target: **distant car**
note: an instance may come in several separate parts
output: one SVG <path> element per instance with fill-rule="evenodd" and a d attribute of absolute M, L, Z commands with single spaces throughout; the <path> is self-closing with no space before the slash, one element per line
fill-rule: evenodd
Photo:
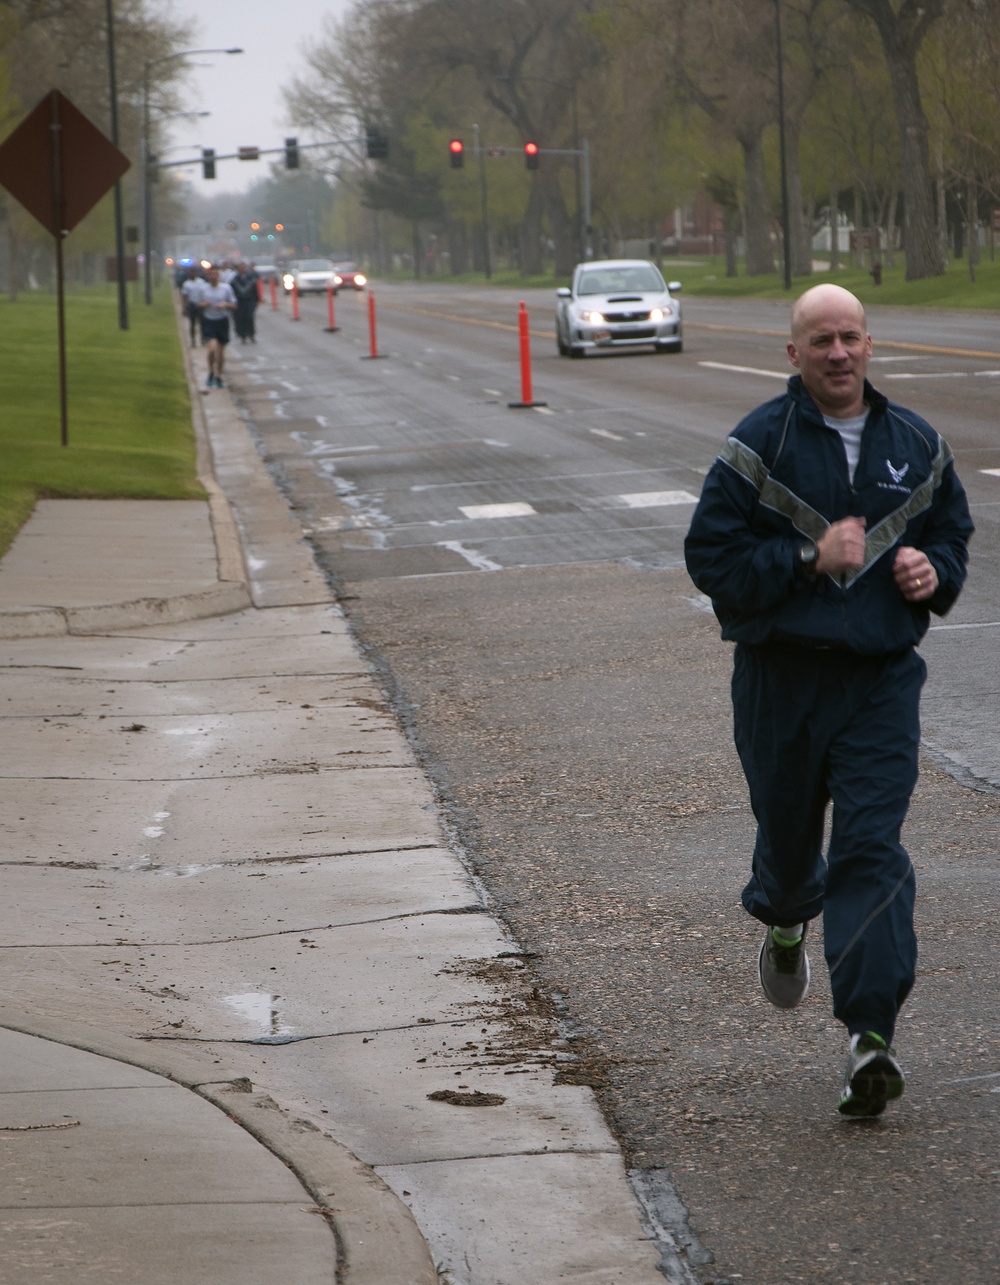
<path fill-rule="evenodd" d="M 266 262 L 264 263 L 253 263 L 253 269 L 262 281 L 279 280 L 279 269 L 274 263 Z"/>
<path fill-rule="evenodd" d="M 681 290 L 681 282 L 666 283 L 655 265 L 649 261 L 623 259 L 585 262 L 575 267 L 571 287 L 557 290 L 556 326 L 557 344 L 560 355 L 579 358 L 592 350 L 653 346 L 657 352 L 681 352 L 684 345 L 680 302 L 673 296 Z"/>
<path fill-rule="evenodd" d="M 347 261 L 342 262 L 335 262 L 334 266 L 336 275 L 334 283 L 335 289 L 350 288 L 357 290 L 363 290 L 367 283 L 367 278 L 354 262 Z"/>
<path fill-rule="evenodd" d="M 336 285 L 336 273 L 332 261 L 324 258 L 291 261 L 286 267 L 282 279 L 282 283 L 286 293 L 290 293 L 295 285 L 300 295 L 308 293 L 324 293 L 329 285 Z"/>

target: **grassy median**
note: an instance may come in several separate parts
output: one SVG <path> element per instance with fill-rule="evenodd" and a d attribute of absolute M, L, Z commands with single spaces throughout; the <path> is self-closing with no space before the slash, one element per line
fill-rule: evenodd
<path fill-rule="evenodd" d="M 23 293 L 16 302 L 0 299 L 0 552 L 4 552 L 40 497 L 199 499 L 204 493 L 195 475 L 195 451 L 190 402 L 174 315 L 166 288 L 159 291 L 153 307 L 132 303 L 129 331 L 118 329 L 117 297 L 108 289 L 73 292 L 66 299 L 68 446 L 60 446 L 56 300 L 51 294 Z"/>

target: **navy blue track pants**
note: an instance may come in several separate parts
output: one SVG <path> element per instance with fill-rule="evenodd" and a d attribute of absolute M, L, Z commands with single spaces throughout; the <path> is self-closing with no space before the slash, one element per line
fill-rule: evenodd
<path fill-rule="evenodd" d="M 741 895 L 746 911 L 767 925 L 791 925 L 823 915 L 826 960 L 830 971 L 834 1014 L 853 1033 L 871 1029 L 891 1040 L 898 1012 L 914 983 L 917 953 L 913 922 L 916 876 L 899 836 L 918 774 L 919 699 L 927 668 L 917 651 L 868 658 L 840 650 L 782 646 L 737 646 L 732 684 L 735 736 L 758 826 L 751 878 Z M 833 803 L 828 852 L 822 853 L 826 806 Z"/>

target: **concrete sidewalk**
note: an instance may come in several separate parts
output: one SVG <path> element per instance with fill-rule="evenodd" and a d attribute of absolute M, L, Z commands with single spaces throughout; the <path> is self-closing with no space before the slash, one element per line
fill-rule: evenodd
<path fill-rule="evenodd" d="M 537 1004 L 517 947 L 490 915 L 443 831 L 431 791 L 362 659 L 296 524 L 226 393 L 199 394 L 192 383 L 207 503 L 43 501 L 0 566 L 0 654 L 6 700 L 0 711 L 1 918 L 0 1139 L 4 1139 L 0 1263 L 3 1285 L 113 1278 L 146 1282 L 337 1281 L 361 1285 L 545 1285 L 561 1279 L 596 1285 L 644 1285 L 695 1278 L 655 1216 L 643 1221 L 614 1142 L 588 1089 L 560 1081 L 566 1055 L 557 1020 Z"/>

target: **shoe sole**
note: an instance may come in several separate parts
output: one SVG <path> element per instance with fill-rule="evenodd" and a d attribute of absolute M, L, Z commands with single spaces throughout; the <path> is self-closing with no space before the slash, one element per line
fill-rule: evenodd
<path fill-rule="evenodd" d="M 898 1067 L 889 1057 L 878 1055 L 854 1074 L 838 1108 L 841 1114 L 854 1118 L 870 1118 L 881 1114 L 888 1103 L 902 1096 L 905 1086 L 905 1081 Z"/>

